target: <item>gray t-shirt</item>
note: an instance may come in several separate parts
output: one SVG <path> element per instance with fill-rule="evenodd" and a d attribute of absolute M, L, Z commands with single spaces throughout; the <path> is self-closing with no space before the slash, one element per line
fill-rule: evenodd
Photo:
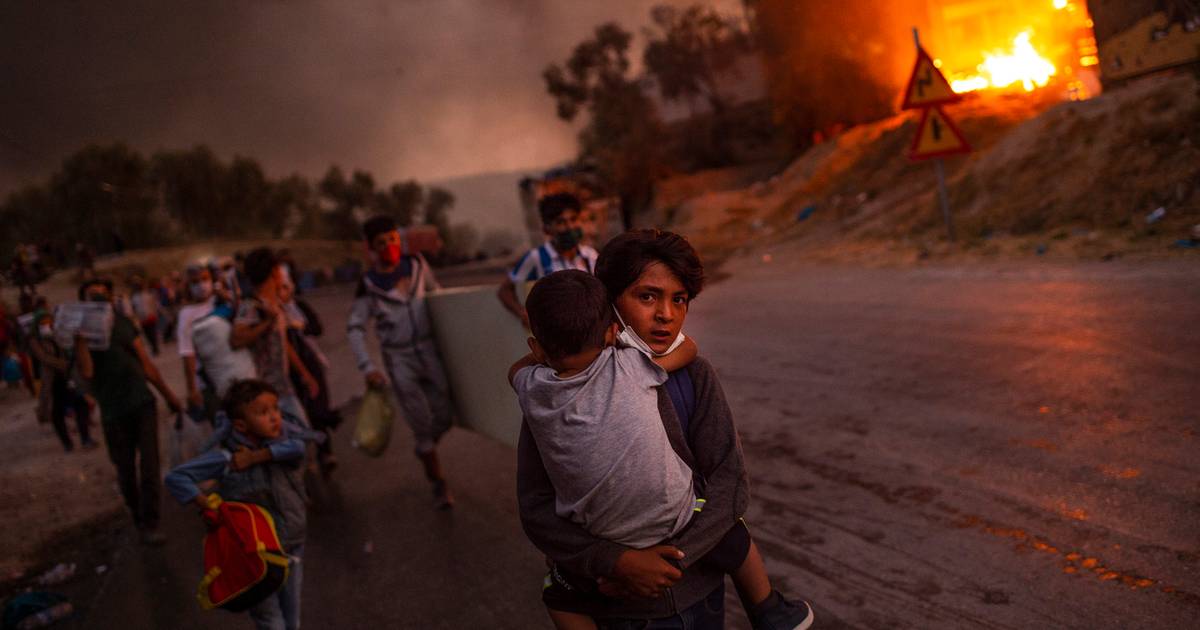
<path fill-rule="evenodd" d="M 606 348 L 584 372 L 564 379 L 547 366 L 526 367 L 517 372 L 512 383 L 556 494 L 556 513 L 583 526 L 594 536 L 636 548 L 652 546 L 680 531 L 690 520 L 695 502 L 692 471 L 672 448 L 658 411 L 657 387 L 667 381 L 667 373 L 635 348 Z"/>

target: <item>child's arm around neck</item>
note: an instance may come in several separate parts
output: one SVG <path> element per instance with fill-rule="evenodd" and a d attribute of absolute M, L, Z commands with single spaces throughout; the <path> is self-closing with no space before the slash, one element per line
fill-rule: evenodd
<path fill-rule="evenodd" d="M 678 348 L 666 355 L 652 358 L 653 361 L 667 372 L 670 373 L 686 367 L 698 356 L 698 346 L 690 336 L 685 338 Z"/>

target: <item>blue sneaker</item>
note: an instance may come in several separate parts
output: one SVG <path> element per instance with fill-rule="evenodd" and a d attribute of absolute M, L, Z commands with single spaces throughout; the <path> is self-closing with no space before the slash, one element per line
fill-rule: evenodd
<path fill-rule="evenodd" d="M 812 626 L 814 619 L 814 614 L 808 602 L 802 600 L 797 602 L 790 601 L 774 590 L 767 600 L 755 607 L 751 618 L 753 630 L 807 630 Z"/>

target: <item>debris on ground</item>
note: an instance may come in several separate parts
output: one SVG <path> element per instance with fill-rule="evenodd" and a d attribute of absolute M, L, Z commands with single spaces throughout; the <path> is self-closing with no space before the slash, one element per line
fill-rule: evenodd
<path fill-rule="evenodd" d="M 59 584 L 68 580 L 75 575 L 77 567 L 75 563 L 59 563 L 38 578 L 37 583 L 43 586 Z"/>

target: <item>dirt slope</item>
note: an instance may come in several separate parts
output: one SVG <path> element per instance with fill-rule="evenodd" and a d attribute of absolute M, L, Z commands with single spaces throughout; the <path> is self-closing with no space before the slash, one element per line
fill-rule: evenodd
<path fill-rule="evenodd" d="M 813 147 L 773 179 L 733 191 L 715 182 L 709 191 L 658 209 L 658 216 L 671 218 L 671 227 L 686 234 L 711 257 L 723 257 L 748 246 L 791 242 L 806 258 L 898 262 L 933 256 L 961 258 L 1045 254 L 1068 259 L 1121 255 L 1152 257 L 1197 252 L 1173 247 L 1176 240 L 1188 238 L 1200 215 L 1200 85 L 1190 74 L 1153 77 L 1084 102 L 1056 102 L 1047 95 L 995 96 L 975 99 L 946 108 L 976 149 L 970 156 L 948 158 L 945 162 L 959 243 L 949 246 L 937 202 L 933 164 L 904 158 L 916 129 L 916 115 L 908 113 L 848 130 L 830 142 Z M 1149 223 L 1146 216 L 1161 206 L 1166 211 L 1163 219 Z M 697 188 L 698 175 L 691 175 L 689 185 Z"/>

